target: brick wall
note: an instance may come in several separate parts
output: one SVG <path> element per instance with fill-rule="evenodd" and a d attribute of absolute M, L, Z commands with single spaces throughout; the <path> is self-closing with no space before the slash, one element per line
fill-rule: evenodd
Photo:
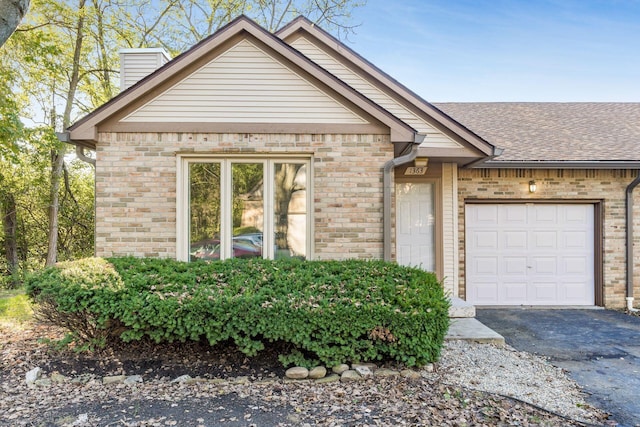
<path fill-rule="evenodd" d="M 604 305 L 612 308 L 625 306 L 626 274 L 625 215 L 625 191 L 627 186 L 637 175 L 636 171 L 630 170 L 534 170 L 512 169 L 505 170 L 491 169 L 461 169 L 458 176 L 459 212 L 460 233 L 459 238 L 460 276 L 460 295 L 465 295 L 464 265 L 465 261 L 464 202 L 470 199 L 495 199 L 530 200 L 543 199 L 566 200 L 601 200 L 603 204 L 603 251 Z M 636 249 L 634 275 L 636 301 L 640 301 L 640 188 L 634 192 L 634 211 L 635 225 L 634 245 Z M 537 182 L 537 191 L 529 194 L 528 183 L 531 179 Z"/>
<path fill-rule="evenodd" d="M 100 133 L 96 153 L 96 256 L 123 256 L 176 257 L 176 153 L 245 154 L 258 157 L 262 154 L 313 155 L 313 187 L 312 212 L 314 224 L 314 259 L 383 258 L 382 225 L 383 206 L 382 175 L 383 164 L 393 157 L 393 147 L 387 135 L 320 135 L 274 134 L 267 135 L 235 134 L 142 133 Z"/>

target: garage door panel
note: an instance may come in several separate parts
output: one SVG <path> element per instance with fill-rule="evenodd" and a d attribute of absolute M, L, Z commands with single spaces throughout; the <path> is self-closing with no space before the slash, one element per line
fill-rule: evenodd
<path fill-rule="evenodd" d="M 501 303 L 506 304 L 520 304 L 516 302 L 527 298 L 528 285 L 526 281 L 517 282 L 511 281 L 507 281 L 502 283 L 501 290 L 502 296 Z"/>
<path fill-rule="evenodd" d="M 531 267 L 536 275 L 554 275 L 554 276 L 558 274 L 558 261 L 557 257 L 543 256 L 535 256 L 531 257 L 532 263 Z"/>
<path fill-rule="evenodd" d="M 590 283 L 582 281 L 571 282 L 569 281 L 565 281 L 560 284 L 560 288 L 564 301 L 571 301 L 572 304 L 581 305 L 574 301 L 583 301 L 580 303 L 585 305 L 590 304 L 594 304 L 588 300 L 585 296 L 587 288 L 592 285 Z"/>
<path fill-rule="evenodd" d="M 585 225 L 589 223 L 589 209 L 593 207 L 590 206 L 580 205 L 566 205 L 563 211 L 563 221 L 567 224 L 572 224 Z"/>
<path fill-rule="evenodd" d="M 474 292 L 473 299 L 480 302 L 484 302 L 486 304 L 493 304 L 493 300 L 494 301 L 498 300 L 498 283 L 493 281 L 489 282 L 485 282 L 479 281 L 473 291 Z"/>
<path fill-rule="evenodd" d="M 592 269 L 592 264 L 589 259 L 583 256 L 581 257 L 577 257 L 562 257 L 561 261 L 563 268 L 563 272 L 567 274 L 578 274 L 587 277 Z"/>
<path fill-rule="evenodd" d="M 544 305 L 553 304 L 557 303 L 558 299 L 558 281 L 532 281 L 530 285 L 530 292 L 531 290 L 530 300 L 532 304 L 537 304 Z"/>
<path fill-rule="evenodd" d="M 563 247 L 568 249 L 583 248 L 587 245 L 590 237 L 588 231 L 564 231 L 562 237 Z"/>
<path fill-rule="evenodd" d="M 558 221 L 558 208 L 554 205 L 534 205 L 532 209 L 534 213 L 533 215 L 533 219 L 536 223 L 540 225 L 544 224 L 555 225 Z"/>
<path fill-rule="evenodd" d="M 516 230 L 505 230 L 503 233 L 503 248 L 507 250 L 522 250 L 527 248 L 528 244 L 528 240 L 526 231 Z"/>
<path fill-rule="evenodd" d="M 474 264 L 473 268 L 474 272 L 478 275 L 487 275 L 494 276 L 499 274 L 498 267 L 499 264 L 498 257 L 494 256 L 490 256 L 486 257 L 476 257 L 474 260 Z"/>
<path fill-rule="evenodd" d="M 506 226 L 521 225 L 526 224 L 528 220 L 527 217 L 528 212 L 525 205 L 511 205 L 509 206 L 498 206 L 498 216 L 500 223 Z"/>
<path fill-rule="evenodd" d="M 473 219 L 475 223 L 479 225 L 486 224 L 490 225 L 495 224 L 498 220 L 498 206 L 487 206 L 486 209 L 476 210 L 473 214 L 475 215 Z"/>
<path fill-rule="evenodd" d="M 533 231 L 532 234 L 533 236 L 531 249 L 535 250 L 540 249 L 546 250 L 556 248 L 558 243 L 558 231 L 554 230 L 542 230 L 538 231 Z"/>
<path fill-rule="evenodd" d="M 504 262 L 504 273 L 507 275 L 526 275 L 527 271 L 527 258 L 522 256 L 518 257 L 512 256 L 507 256 L 503 258 Z M 495 261 L 498 262 L 498 260 Z"/>
<path fill-rule="evenodd" d="M 498 231 L 477 231 L 473 233 L 473 245 L 475 248 L 494 249 L 498 248 Z"/>
<path fill-rule="evenodd" d="M 466 204 L 466 265 L 467 299 L 475 305 L 594 305 L 594 206 L 590 204 L 565 204 L 524 203 L 520 204 Z"/>

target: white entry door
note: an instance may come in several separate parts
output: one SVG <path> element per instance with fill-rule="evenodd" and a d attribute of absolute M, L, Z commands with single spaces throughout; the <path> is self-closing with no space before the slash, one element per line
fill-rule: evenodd
<path fill-rule="evenodd" d="M 397 262 L 402 265 L 418 267 L 431 272 L 435 272 L 435 227 L 434 204 L 434 183 L 397 183 L 396 188 L 396 236 Z"/>
<path fill-rule="evenodd" d="M 467 204 L 465 208 L 466 258 L 466 300 L 477 305 L 594 305 L 594 206 L 590 204 L 530 204 Z"/>

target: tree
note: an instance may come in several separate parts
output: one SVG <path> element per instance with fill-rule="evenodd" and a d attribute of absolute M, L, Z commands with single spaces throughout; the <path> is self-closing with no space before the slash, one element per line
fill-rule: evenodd
<path fill-rule="evenodd" d="M 0 47 L 4 44 L 14 31 L 28 10 L 29 4 L 29 0 L 0 0 Z"/>
<path fill-rule="evenodd" d="M 118 71 L 118 49 L 129 47 L 164 47 L 173 54 L 180 53 L 241 14 L 249 15 L 270 30 L 275 30 L 288 20 L 301 14 L 341 35 L 348 34 L 354 27 L 349 25 L 350 10 L 363 4 L 355 0 L 146 0 L 132 2 L 128 0 L 33 0 L 32 10 L 0 54 L 17 76 L 12 88 L 15 95 L 29 100 L 37 111 L 30 117 L 40 126 L 49 127 L 48 135 L 66 129 L 76 119 L 101 105 L 117 93 Z M 65 235 L 68 241 L 61 242 L 60 216 L 62 200 L 70 209 L 75 206 L 72 186 L 67 185 L 72 176 L 65 160 L 68 148 L 61 143 L 49 140 L 50 166 L 48 205 L 48 231 L 46 265 L 56 263 L 61 244 L 72 247 L 71 241 L 78 236 Z M 22 116 L 28 116 L 27 111 L 22 111 Z"/>
<path fill-rule="evenodd" d="M 18 105 L 11 95 L 11 85 L 13 81 L 13 75 L 6 69 L 0 67 L 0 162 L 13 161 L 17 153 L 17 141 L 22 137 L 24 129 L 19 117 Z M 17 235 L 16 231 L 17 221 L 17 211 L 15 197 L 8 182 L 4 178 L 4 174 L 0 174 L 0 219 L 2 223 L 2 244 L 6 261 L 6 274 L 11 277 L 13 283 L 18 267 Z"/>

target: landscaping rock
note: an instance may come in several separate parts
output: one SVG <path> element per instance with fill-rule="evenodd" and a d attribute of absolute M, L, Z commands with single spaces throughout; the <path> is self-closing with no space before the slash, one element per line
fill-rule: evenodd
<path fill-rule="evenodd" d="M 42 373 L 42 369 L 40 367 L 36 367 L 26 373 L 25 377 L 26 383 L 28 386 L 32 386 L 35 382 L 37 380 L 41 377 Z"/>
<path fill-rule="evenodd" d="M 373 372 L 372 371 L 369 367 L 365 366 L 357 365 L 359 366 L 355 366 L 353 370 L 355 370 L 361 376 L 365 378 L 371 377 L 373 376 Z"/>
<path fill-rule="evenodd" d="M 315 380 L 315 383 L 322 384 L 331 383 L 340 381 L 341 377 L 340 375 L 331 373 L 330 375 Z"/>
<path fill-rule="evenodd" d="M 411 379 L 413 380 L 421 378 L 421 374 L 418 372 L 413 370 L 407 369 L 405 369 L 400 372 L 400 375 L 404 378 Z"/>
<path fill-rule="evenodd" d="M 249 377 L 247 376 L 239 376 L 231 380 L 231 384 L 249 384 L 250 382 Z"/>
<path fill-rule="evenodd" d="M 301 367 L 292 367 L 294 368 L 290 368 L 285 372 L 285 376 L 290 379 L 306 379 L 309 375 L 309 371 L 307 368 Z"/>
<path fill-rule="evenodd" d="M 37 379 L 33 384 L 40 387 L 46 386 L 50 386 L 52 383 L 52 381 L 48 378 L 39 378 L 41 379 Z"/>
<path fill-rule="evenodd" d="M 82 374 L 73 378 L 71 381 L 72 384 L 86 384 L 90 382 L 90 381 L 94 379 L 94 375 L 90 374 Z"/>
<path fill-rule="evenodd" d="M 349 370 L 349 366 L 345 364 L 341 364 L 336 366 L 335 365 L 332 369 L 332 372 L 336 374 L 340 375 L 344 372 L 348 370 Z"/>
<path fill-rule="evenodd" d="M 55 383 L 65 383 L 71 380 L 70 379 L 70 378 L 61 374 L 57 372 L 53 372 L 50 377 L 51 381 Z"/>
<path fill-rule="evenodd" d="M 372 371 L 374 371 L 378 368 L 376 364 L 374 363 L 355 363 L 357 364 L 352 364 L 351 369 L 355 370 L 359 367 L 365 367 Z"/>
<path fill-rule="evenodd" d="M 399 371 L 391 369 L 383 368 L 379 369 L 378 369 L 374 372 L 374 376 L 379 377 L 395 377 L 400 375 Z"/>
<path fill-rule="evenodd" d="M 327 369 L 323 366 L 317 366 L 312 369 L 309 373 L 308 377 L 311 379 L 319 379 L 325 377 L 327 373 Z"/>
<path fill-rule="evenodd" d="M 185 374 L 185 375 L 180 376 L 171 381 L 173 383 L 184 383 L 193 378 L 189 375 Z"/>
<path fill-rule="evenodd" d="M 340 378 L 341 382 L 353 382 L 362 380 L 362 377 L 357 371 L 353 370 L 347 370 L 342 373 Z"/>
<path fill-rule="evenodd" d="M 124 375 L 116 375 L 114 376 L 109 376 L 103 377 L 102 382 L 104 385 L 122 383 L 128 378 Z"/>
<path fill-rule="evenodd" d="M 124 384 L 129 384 L 142 383 L 143 381 L 143 379 L 141 375 L 133 375 L 128 377 L 124 380 Z"/>

